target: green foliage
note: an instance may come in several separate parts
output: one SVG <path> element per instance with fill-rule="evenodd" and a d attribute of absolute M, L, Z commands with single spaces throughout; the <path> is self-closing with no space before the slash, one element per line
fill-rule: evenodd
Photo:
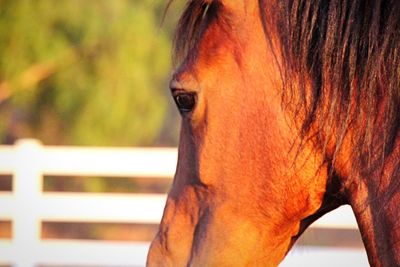
<path fill-rule="evenodd" d="M 169 132 L 177 130 L 176 110 L 171 113 L 172 108 L 167 86 L 170 70 L 171 21 L 161 28 L 160 23 L 166 2 L 162 0 L 120 0 L 116 1 L 102 0 L 56 0 L 1 0 L 0 5 L 0 134 L 4 140 L 6 135 L 37 137 L 47 144 L 110 145 L 148 145 L 156 143 L 170 144 L 176 141 Z M 169 16 L 175 17 L 173 12 Z"/>

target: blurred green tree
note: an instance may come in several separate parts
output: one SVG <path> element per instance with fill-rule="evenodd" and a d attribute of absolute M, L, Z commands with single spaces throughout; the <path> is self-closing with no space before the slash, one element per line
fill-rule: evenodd
<path fill-rule="evenodd" d="M 46 144 L 103 145 L 143 145 L 160 144 L 169 145 L 176 144 L 177 114 L 168 98 L 167 82 L 170 70 L 170 51 L 172 26 L 175 22 L 167 22 L 162 28 L 160 24 L 166 4 L 165 0 L 121 0 L 117 1 L 101 0 L 82 1 L 78 0 L 0 0 L 0 138 L 5 142 L 12 142 L 15 138 L 28 137 L 38 138 Z M 172 11 L 168 17 L 174 20 L 176 11 Z"/>

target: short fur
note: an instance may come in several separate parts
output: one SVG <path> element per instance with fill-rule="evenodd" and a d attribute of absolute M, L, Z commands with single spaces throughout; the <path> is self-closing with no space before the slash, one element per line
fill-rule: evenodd
<path fill-rule="evenodd" d="M 334 166 L 336 157 L 342 149 L 343 141 L 351 128 L 351 152 L 353 159 L 352 172 L 359 174 L 366 178 L 380 175 L 385 162 L 392 152 L 399 134 L 400 124 L 400 1 L 376 0 L 372 1 L 362 0 L 349 1 L 329 0 L 283 0 L 276 6 L 274 23 L 276 27 L 284 61 L 282 68 L 286 87 L 283 91 L 283 104 L 292 108 L 292 112 L 305 114 L 304 119 L 301 123 L 301 137 L 305 140 L 312 140 L 326 155 L 327 159 Z M 182 59 L 195 47 L 210 18 L 217 15 L 218 1 L 193 0 L 189 1 L 177 27 L 175 39 L 175 59 Z M 260 13 L 268 36 L 271 26 L 267 22 L 263 8 L 265 0 L 259 0 Z M 392 176 L 399 172 L 400 165 L 397 161 Z M 297 82 L 295 93 L 291 82 L 295 77 Z M 293 103 L 293 94 L 301 96 L 297 102 Z M 326 150 L 331 141 L 334 143 L 331 150 Z M 311 81 L 311 91 L 306 85 L 306 81 Z M 400 181 L 393 188 L 398 188 Z"/>
<path fill-rule="evenodd" d="M 400 1 L 366 0 L 343 1 L 335 0 L 242 0 L 189 0 L 177 28 L 175 42 L 175 58 L 180 64 L 172 77 L 170 87 L 173 97 L 190 94 L 196 96 L 196 105 L 188 112 L 183 112 L 177 169 L 159 230 L 149 250 L 148 266 L 259 266 L 277 266 L 297 239 L 311 223 L 326 213 L 344 204 L 350 204 L 356 218 L 371 266 L 400 266 L 400 213 L 398 206 L 400 199 L 400 70 L 399 66 L 400 26 Z"/>

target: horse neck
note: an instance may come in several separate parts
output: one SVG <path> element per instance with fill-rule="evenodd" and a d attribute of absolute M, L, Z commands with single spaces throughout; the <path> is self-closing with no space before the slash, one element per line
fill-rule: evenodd
<path fill-rule="evenodd" d="M 400 181 L 400 168 L 399 164 L 400 154 L 400 145 L 397 145 L 395 150 L 385 164 L 382 175 L 371 175 L 368 177 L 359 177 L 359 179 L 354 179 L 359 183 L 354 183 L 348 187 L 349 201 L 352 207 L 356 217 L 371 266 L 400 266 L 400 211 L 399 207 L 400 201 L 400 191 L 399 187 Z"/>

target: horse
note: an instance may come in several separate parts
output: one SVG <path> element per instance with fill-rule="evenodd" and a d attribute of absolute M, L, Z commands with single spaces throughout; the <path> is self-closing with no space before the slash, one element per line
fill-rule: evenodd
<path fill-rule="evenodd" d="M 159 230 L 151 244 L 147 259 L 147 266 L 277 266 L 308 226 L 318 218 L 342 205 L 350 205 L 354 213 L 371 266 L 400 266 L 400 131 L 400 1 L 388 0 L 270 0 L 188 0 L 176 28 L 174 56 L 176 62 L 170 85 L 171 93 L 182 118 L 176 172 L 167 200 Z"/>

